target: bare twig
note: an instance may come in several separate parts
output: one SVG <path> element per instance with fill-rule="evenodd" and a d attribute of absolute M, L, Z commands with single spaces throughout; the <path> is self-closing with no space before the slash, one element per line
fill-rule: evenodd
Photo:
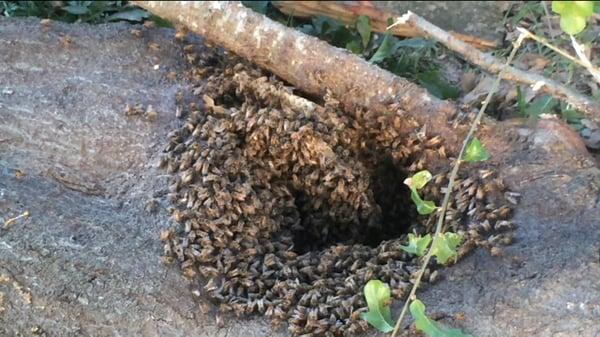
<path fill-rule="evenodd" d="M 600 123 L 600 103 L 580 94 L 572 89 L 566 87 L 560 83 L 537 74 L 533 74 L 510 66 L 500 73 L 504 66 L 502 62 L 491 55 L 483 53 L 475 49 L 463 42 L 457 39 L 447 32 L 434 25 L 410 11 L 398 19 L 399 20 L 388 28 L 391 28 L 398 24 L 411 25 L 443 44 L 450 49 L 460 54 L 468 61 L 493 74 L 500 74 L 502 79 L 529 85 L 543 92 L 569 103 L 576 109 L 580 111 L 588 118 Z"/>
<path fill-rule="evenodd" d="M 600 83 L 600 70 L 599 70 L 593 66 L 586 54 L 583 45 L 577 42 L 577 41 L 572 35 L 570 36 L 572 44 L 576 52 L 576 53 L 581 61 L 581 63 L 592 75 L 597 82 Z"/>
<path fill-rule="evenodd" d="M 550 14 L 550 13 L 547 7 L 546 1 L 541 1 L 543 9 L 544 9 L 545 13 L 546 16 L 545 16 L 551 37 L 554 39 L 554 35 L 555 37 L 557 35 L 551 23 Z"/>
<path fill-rule="evenodd" d="M 452 169 L 444 197 L 441 208 L 438 213 L 438 219 L 433 237 L 433 241 L 428 251 L 418 272 L 416 280 L 406 301 L 392 333 L 391 337 L 396 337 L 410 302 L 413 300 L 427 266 L 432 256 L 434 246 L 439 237 L 442 232 L 445 216 L 454 184 L 460 165 L 463 156 L 468 144 L 472 138 L 478 127 L 482 117 L 493 95 L 498 88 L 502 76 L 502 72 L 509 68 L 509 66 L 525 38 L 525 34 L 521 33 L 516 42 L 506 63 L 500 71 L 500 73 L 495 81 L 482 106 L 471 125 L 467 135 L 464 140 L 461 149 Z"/>

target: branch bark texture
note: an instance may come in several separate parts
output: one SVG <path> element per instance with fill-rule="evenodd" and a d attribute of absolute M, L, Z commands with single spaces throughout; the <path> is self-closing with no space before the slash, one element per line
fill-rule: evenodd
<path fill-rule="evenodd" d="M 342 49 L 335 48 L 320 40 L 279 24 L 260 14 L 254 12 L 238 2 L 133 1 L 138 5 L 161 17 L 186 27 L 193 32 L 201 35 L 209 41 L 221 46 L 267 69 L 306 93 L 321 96 L 329 91 L 342 103 L 347 111 L 360 107 L 371 109 L 386 109 L 392 102 L 409 113 L 422 125 L 427 124 L 427 131 L 444 136 L 450 151 L 456 150 L 462 138 L 448 122 L 449 117 L 455 115 L 457 111 L 454 105 L 431 96 L 427 91 L 403 78 L 394 75 Z"/>

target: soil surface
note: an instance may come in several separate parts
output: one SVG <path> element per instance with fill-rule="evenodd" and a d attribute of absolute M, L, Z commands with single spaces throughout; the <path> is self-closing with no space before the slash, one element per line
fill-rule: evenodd
<path fill-rule="evenodd" d="M 173 42 L 174 31 L 163 29 L 142 30 L 141 38 L 131 35 L 132 26 L 121 24 L 95 26 L 54 23 L 49 27 L 41 26 L 38 19 L 0 19 L 0 218 L 3 222 L 28 210 L 31 217 L 18 219 L 0 229 L 0 336 L 287 336 L 285 329 L 273 331 L 263 318 L 240 319 L 228 316 L 215 319 L 215 313 L 201 311 L 202 295 L 193 296 L 194 285 L 185 280 L 175 268 L 161 265 L 159 232 L 170 224 L 166 200 L 168 176 L 155 166 L 168 133 L 182 122 L 175 117 L 175 92 L 189 85 L 182 80 L 167 80 L 166 73 L 185 69 L 181 45 Z M 433 315 L 476 336 L 600 336 L 600 172 L 577 137 L 557 120 L 542 120 L 535 130 L 520 130 L 528 138 L 527 149 L 515 152 L 497 167 L 512 189 L 523 193 L 514 220 L 518 225 L 515 242 L 498 258 L 479 249 L 452 267 L 441 271 L 441 280 L 423 289 L 419 296 Z M 124 116 L 125 105 L 151 104 L 158 113 L 156 121 L 148 121 L 142 116 Z M 159 205 L 153 214 L 145 208 L 150 199 Z"/>

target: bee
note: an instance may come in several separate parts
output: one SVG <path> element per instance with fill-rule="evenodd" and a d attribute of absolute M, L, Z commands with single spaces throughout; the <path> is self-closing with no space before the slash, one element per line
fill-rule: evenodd
<path fill-rule="evenodd" d="M 490 252 L 491 255 L 495 257 L 499 257 L 503 255 L 503 252 L 501 248 L 494 246 L 495 247 L 491 247 Z"/>
<path fill-rule="evenodd" d="M 73 40 L 69 35 L 65 35 L 60 37 L 59 36 L 59 40 L 63 47 L 67 48 L 71 46 L 73 44 Z"/>
<path fill-rule="evenodd" d="M 519 193 L 513 192 L 505 192 L 504 197 L 505 195 L 505 199 L 511 203 L 511 204 L 516 205 L 518 204 L 518 199 L 521 195 Z"/>
<path fill-rule="evenodd" d="M 152 21 L 148 20 L 143 23 L 143 27 L 147 29 L 151 29 L 156 28 L 156 25 L 154 21 Z"/>
<path fill-rule="evenodd" d="M 187 29 L 186 28 L 182 26 L 177 29 L 175 35 L 175 39 L 178 41 L 183 41 L 187 35 L 188 33 Z"/>
<path fill-rule="evenodd" d="M 147 109 L 146 110 L 145 116 L 148 121 L 154 122 L 157 118 L 158 114 L 151 105 L 148 105 Z"/>
<path fill-rule="evenodd" d="M 132 35 L 138 38 L 141 38 L 142 36 L 142 31 L 138 29 L 131 29 L 130 32 Z"/>
<path fill-rule="evenodd" d="M 145 203 L 144 207 L 147 213 L 154 213 L 157 211 L 158 207 L 158 201 L 155 199 L 150 199 Z"/>
<path fill-rule="evenodd" d="M 184 52 L 189 53 L 193 51 L 195 47 L 193 44 L 188 44 L 183 47 Z"/>
<path fill-rule="evenodd" d="M 149 42 L 147 46 L 151 51 L 156 52 L 160 51 L 161 48 L 159 44 L 155 42 Z"/>

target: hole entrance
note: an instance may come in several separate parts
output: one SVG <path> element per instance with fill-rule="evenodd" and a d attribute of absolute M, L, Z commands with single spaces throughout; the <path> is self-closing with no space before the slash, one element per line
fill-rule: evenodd
<path fill-rule="evenodd" d="M 315 209 L 315 201 L 304 191 L 294 191 L 295 203 L 299 213 L 299 223 L 293 227 L 292 232 L 295 252 L 301 254 L 309 252 L 318 252 L 336 244 L 361 244 L 371 247 L 377 247 L 381 242 L 399 237 L 404 234 L 408 233 L 417 220 L 417 214 L 410 197 L 410 189 L 403 183 L 407 176 L 405 169 L 394 163 L 392 157 L 388 155 L 382 155 L 372 166 L 369 184 L 369 189 L 377 210 L 374 214 L 357 222 L 351 222 L 351 213 L 360 211 L 348 209 L 339 212 L 335 209 L 322 210 L 333 205 L 323 205 L 327 200 L 318 202 L 319 209 Z"/>

